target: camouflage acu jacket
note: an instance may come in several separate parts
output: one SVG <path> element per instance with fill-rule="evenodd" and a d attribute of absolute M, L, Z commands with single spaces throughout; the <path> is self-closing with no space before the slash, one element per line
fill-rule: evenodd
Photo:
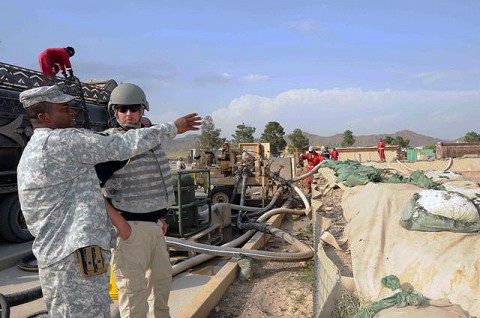
<path fill-rule="evenodd" d="M 174 138 L 177 132 L 176 127 L 172 122 L 149 128 L 132 130 L 124 134 L 111 135 L 73 128 L 61 129 L 37 128 L 24 150 L 17 169 L 18 192 L 22 210 L 28 227 L 35 239 L 32 247 L 40 267 L 50 265 L 72 253 L 78 248 L 90 245 L 98 245 L 105 249 L 111 249 L 115 234 L 107 213 L 94 167 L 97 163 L 114 160 L 125 160 L 157 146 L 161 141 Z"/>

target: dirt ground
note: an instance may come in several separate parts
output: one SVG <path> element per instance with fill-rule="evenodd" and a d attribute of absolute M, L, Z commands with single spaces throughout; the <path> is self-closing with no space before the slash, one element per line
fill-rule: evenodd
<path fill-rule="evenodd" d="M 238 279 L 229 287 L 220 302 L 208 317 L 213 318 L 244 317 L 313 317 L 313 261 L 289 263 L 253 261 L 253 279 L 243 282 Z M 309 219 L 305 216 L 294 216 L 286 215 L 281 227 L 299 239 L 313 246 L 313 239 L 312 226 Z M 283 252 L 294 251 L 294 248 L 280 239 L 272 237 L 264 249 L 266 250 Z"/>

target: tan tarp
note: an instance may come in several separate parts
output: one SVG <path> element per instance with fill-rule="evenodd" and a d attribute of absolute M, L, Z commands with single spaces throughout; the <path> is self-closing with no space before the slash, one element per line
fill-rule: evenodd
<path fill-rule="evenodd" d="M 346 188 L 342 200 L 344 214 L 349 224 L 346 229 L 351 251 L 354 280 L 358 291 L 372 301 L 379 300 L 390 295 L 391 291 L 381 286 L 382 277 L 393 274 L 399 278 L 403 288 L 411 288 L 431 299 L 448 298 L 453 304 L 458 304 L 472 315 L 480 316 L 480 236 L 476 234 L 469 234 L 446 232 L 419 232 L 407 230 L 400 226 L 399 221 L 403 207 L 415 192 L 423 190 L 411 184 L 376 184 L 370 183 L 365 186 Z"/>
<path fill-rule="evenodd" d="M 461 309 L 460 306 L 451 304 L 447 301 L 443 300 L 436 300 L 431 305 L 416 307 L 409 306 L 401 308 L 391 307 L 383 310 L 374 316 L 374 318 L 426 318 L 424 317 L 433 318 L 469 318 L 470 316 Z"/>

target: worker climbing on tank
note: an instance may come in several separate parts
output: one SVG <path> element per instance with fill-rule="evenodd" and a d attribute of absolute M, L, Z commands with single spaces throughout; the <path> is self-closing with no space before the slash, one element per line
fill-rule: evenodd
<path fill-rule="evenodd" d="M 316 152 L 314 147 L 310 146 L 307 153 L 305 154 L 300 154 L 299 159 L 300 161 L 307 160 L 308 165 L 306 169 L 306 173 L 310 171 L 321 162 L 324 160 L 323 156 L 319 153 Z M 312 190 L 311 185 L 312 181 L 312 177 L 310 176 L 306 178 L 308 193 L 311 193 Z"/>
<path fill-rule="evenodd" d="M 73 77 L 73 71 L 70 60 L 70 57 L 74 56 L 75 52 L 74 48 L 70 46 L 63 48 L 48 48 L 41 52 L 39 56 L 39 63 L 41 72 L 45 75 L 50 77 L 54 77 L 60 71 L 66 79 L 68 71 L 70 77 Z"/>

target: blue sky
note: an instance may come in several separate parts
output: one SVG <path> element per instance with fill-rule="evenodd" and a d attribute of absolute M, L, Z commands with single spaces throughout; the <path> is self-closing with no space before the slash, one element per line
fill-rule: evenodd
<path fill-rule="evenodd" d="M 278 121 L 289 135 L 295 128 L 322 136 L 328 136 L 350 130 L 356 135 L 393 133 L 405 129 L 430 136 L 448 139 L 460 138 L 470 131 L 480 132 L 480 1 L 412 0 L 394 1 L 315 0 L 171 1 L 28 1 L 0 1 L 0 61 L 39 70 L 37 59 L 39 52 L 48 47 L 74 46 L 77 53 L 71 60 L 76 75 L 83 81 L 93 78 L 135 83 L 144 88 L 151 106 L 148 116 L 156 123 L 172 120 L 191 111 L 212 116 L 216 127 L 221 129 L 223 137 L 230 138 L 238 123 L 256 127 L 256 136 L 260 135 L 268 121 Z"/>

